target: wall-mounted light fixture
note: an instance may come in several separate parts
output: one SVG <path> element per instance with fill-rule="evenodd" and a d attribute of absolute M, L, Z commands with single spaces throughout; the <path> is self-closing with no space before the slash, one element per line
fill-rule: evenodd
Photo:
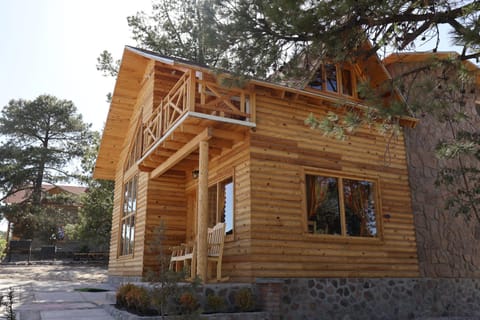
<path fill-rule="evenodd" d="M 192 175 L 193 179 L 197 179 L 199 176 L 199 171 L 200 170 L 196 169 L 192 171 Z"/>

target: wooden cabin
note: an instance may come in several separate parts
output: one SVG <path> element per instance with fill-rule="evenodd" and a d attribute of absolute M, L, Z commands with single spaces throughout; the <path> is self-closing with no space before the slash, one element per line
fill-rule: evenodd
<path fill-rule="evenodd" d="M 327 62 L 319 66 L 312 80 L 303 88 L 292 88 L 272 83 L 252 80 L 240 87 L 222 87 L 222 77 L 205 67 L 126 46 L 123 56 L 95 168 L 95 178 L 115 180 L 115 195 L 109 265 L 109 276 L 139 278 L 158 266 L 155 230 L 162 225 L 164 229 L 163 248 L 191 241 L 196 242 L 197 274 L 206 280 L 206 229 L 221 221 L 226 224 L 222 272 L 232 282 L 250 282 L 257 278 L 328 277 L 417 277 L 419 272 L 404 141 L 402 136 L 393 142 L 369 128 L 361 128 L 343 141 L 327 137 L 305 125 L 304 121 L 311 113 L 318 117 L 325 116 L 328 111 L 342 111 L 345 105 L 362 107 L 356 88 L 358 80 L 368 81 L 375 87 L 388 78 L 388 73 L 376 56 L 356 65 L 338 65 Z M 403 125 L 414 126 L 414 119 L 403 119 Z M 390 154 L 389 164 L 384 160 L 387 143 Z"/>

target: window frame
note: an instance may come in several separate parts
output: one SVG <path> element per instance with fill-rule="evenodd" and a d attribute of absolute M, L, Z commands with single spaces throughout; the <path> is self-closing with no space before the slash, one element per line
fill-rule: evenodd
<path fill-rule="evenodd" d="M 209 183 L 208 188 L 209 189 L 215 186 L 216 188 L 216 198 L 215 205 L 216 203 L 215 216 L 215 224 L 221 221 L 219 210 L 221 197 L 219 195 L 219 190 L 221 190 L 221 186 L 226 180 L 231 180 L 232 188 L 232 230 L 230 234 L 225 234 L 225 241 L 229 241 L 234 239 L 235 229 L 235 209 L 236 205 L 235 188 L 235 179 L 233 171 L 231 174 L 222 176 L 211 183 Z M 209 216 L 210 214 L 210 208 L 209 210 Z M 210 215 L 209 218 L 210 220 Z"/>
<path fill-rule="evenodd" d="M 120 209 L 119 226 L 117 245 L 117 258 L 130 258 L 134 256 L 135 250 L 135 241 L 136 233 L 135 231 L 137 223 L 136 218 L 136 214 L 138 210 L 138 192 L 139 176 L 136 174 L 125 179 L 122 188 L 122 204 Z M 129 248 L 128 252 L 124 253 L 125 244 L 128 238 L 123 239 L 123 227 L 124 221 L 131 220 L 132 218 L 134 219 L 133 228 L 133 239 L 132 244 Z M 132 182 L 133 186 L 133 189 L 135 197 L 133 198 L 135 202 L 135 210 L 132 211 L 125 214 L 126 196 L 127 189 Z"/>
<path fill-rule="evenodd" d="M 310 80 L 307 84 L 305 88 L 307 91 L 314 92 L 320 92 L 330 94 L 338 95 L 358 100 L 360 99 L 358 95 L 357 88 L 357 83 L 361 77 L 356 73 L 356 67 L 344 64 L 332 63 L 327 61 L 319 65 L 315 71 L 314 76 L 315 78 Z M 327 78 L 327 70 L 328 66 L 335 66 L 336 82 L 337 90 L 335 91 L 328 89 Z M 344 93 L 344 71 L 348 71 L 350 75 L 351 94 Z M 318 79 L 316 76 L 321 68 L 321 75 L 322 73 L 321 89 L 312 87 L 311 83 Z"/>
<path fill-rule="evenodd" d="M 302 204 L 302 215 L 303 233 L 308 237 L 312 237 L 324 240 L 340 241 L 349 243 L 350 242 L 363 242 L 361 241 L 383 243 L 384 239 L 383 224 L 382 218 L 383 216 L 382 212 L 383 210 L 381 200 L 381 189 L 380 178 L 377 176 L 361 176 L 332 170 L 306 167 L 301 169 L 302 185 L 301 184 Z M 342 234 L 326 234 L 309 232 L 308 219 L 307 189 L 306 179 L 307 175 L 323 176 L 326 177 L 336 178 L 338 182 L 338 189 L 339 205 L 341 225 L 341 230 Z M 351 236 L 346 233 L 346 218 L 343 187 L 343 179 L 372 182 L 374 186 L 375 215 L 377 233 L 375 237 Z"/>

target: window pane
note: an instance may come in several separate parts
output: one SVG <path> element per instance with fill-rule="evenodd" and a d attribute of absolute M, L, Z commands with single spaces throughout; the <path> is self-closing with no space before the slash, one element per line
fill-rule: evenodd
<path fill-rule="evenodd" d="M 126 254 L 124 253 L 125 247 L 124 249 L 125 235 L 125 229 L 126 231 L 125 221 L 122 222 L 121 232 L 120 247 L 120 251 L 119 251 L 121 255 L 122 255 Z"/>
<path fill-rule="evenodd" d="M 230 178 L 222 183 L 223 198 L 223 202 L 222 207 L 220 212 L 221 214 L 221 222 L 225 222 L 225 228 L 226 234 L 231 234 L 233 231 L 233 217 L 234 203 L 233 184 L 233 180 Z"/>
<path fill-rule="evenodd" d="M 129 196 L 128 188 L 128 184 L 126 184 L 124 188 L 124 197 L 123 212 L 123 216 L 125 216 L 129 211 L 128 206 L 129 206 L 128 202 Z"/>
<path fill-rule="evenodd" d="M 309 233 L 330 234 L 341 235 L 341 224 L 339 203 L 338 186 L 337 178 L 310 175 L 306 175 L 306 182 L 307 204 L 308 226 Z"/>
<path fill-rule="evenodd" d="M 352 236 L 373 237 L 377 235 L 376 214 L 374 190 L 374 183 L 367 181 L 360 181 L 347 179 L 343 179 L 344 199 L 345 205 L 346 227 L 348 235 Z"/>
<path fill-rule="evenodd" d="M 130 252 L 131 234 L 131 226 L 130 219 L 131 221 L 131 216 L 130 216 L 126 218 L 126 228 L 125 245 L 125 254 L 129 254 Z"/>
<path fill-rule="evenodd" d="M 130 230 L 129 245 L 129 249 L 128 254 L 132 254 L 133 253 L 133 249 L 135 234 L 135 216 L 131 216 L 130 221 Z"/>
<path fill-rule="evenodd" d="M 208 225 L 209 227 L 213 227 L 216 223 L 217 219 L 217 185 L 214 185 L 208 188 Z"/>
<path fill-rule="evenodd" d="M 334 92 L 338 92 L 337 78 L 337 74 L 336 67 L 337 66 L 329 64 L 325 66 L 326 76 L 326 90 Z"/>
<path fill-rule="evenodd" d="M 353 89 L 352 82 L 351 71 L 347 69 L 342 69 L 342 92 L 343 94 L 352 96 L 353 94 Z"/>
<path fill-rule="evenodd" d="M 127 255 L 133 253 L 133 249 L 135 221 L 135 216 L 137 201 L 137 178 L 136 176 L 124 185 L 125 190 L 124 195 L 123 214 L 121 223 L 119 251 L 119 255 Z"/>
<path fill-rule="evenodd" d="M 313 79 L 309 84 L 310 87 L 314 89 L 321 90 L 323 89 L 323 67 L 322 69 L 321 65 L 315 74 Z"/>

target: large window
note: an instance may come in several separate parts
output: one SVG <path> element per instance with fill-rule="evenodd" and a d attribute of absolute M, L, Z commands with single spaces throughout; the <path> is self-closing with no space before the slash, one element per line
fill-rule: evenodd
<path fill-rule="evenodd" d="M 233 232 L 234 197 L 233 180 L 230 176 L 230 178 L 224 180 L 209 187 L 208 191 L 209 205 L 209 228 L 220 222 L 224 222 L 225 226 L 226 234 L 232 234 Z"/>
<path fill-rule="evenodd" d="M 306 174 L 306 183 L 307 222 L 309 233 L 330 235 L 364 237 L 375 237 L 378 235 L 376 193 L 376 185 L 373 181 L 359 180 L 349 178 L 335 177 L 323 175 Z"/>
<path fill-rule="evenodd" d="M 353 84 L 355 83 L 354 74 L 349 67 L 344 67 L 334 64 L 324 64 L 319 67 L 316 72 L 313 78 L 310 82 L 308 86 L 312 89 L 324 91 L 329 92 L 337 93 L 354 97 L 354 89 Z"/>
<path fill-rule="evenodd" d="M 120 236 L 120 240 L 119 255 L 123 256 L 133 254 L 134 247 L 135 229 L 135 216 L 137 208 L 137 185 L 138 179 L 136 175 L 132 179 L 127 182 L 124 186 L 123 211 L 121 221 Z"/>

